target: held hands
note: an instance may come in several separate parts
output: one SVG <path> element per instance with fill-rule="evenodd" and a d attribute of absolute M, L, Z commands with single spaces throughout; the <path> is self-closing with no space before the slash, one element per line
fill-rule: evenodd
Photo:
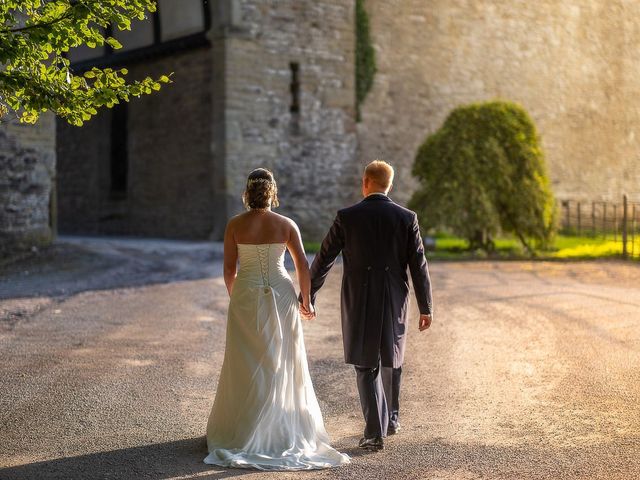
<path fill-rule="evenodd" d="M 312 304 L 305 302 L 301 302 L 299 305 L 300 313 L 303 319 L 306 320 L 313 320 L 316 316 L 316 312 L 314 307 Z"/>
<path fill-rule="evenodd" d="M 422 314 L 420 315 L 419 326 L 419 331 L 423 331 L 429 328 L 431 324 L 432 320 L 432 319 L 431 315 L 426 314 Z"/>

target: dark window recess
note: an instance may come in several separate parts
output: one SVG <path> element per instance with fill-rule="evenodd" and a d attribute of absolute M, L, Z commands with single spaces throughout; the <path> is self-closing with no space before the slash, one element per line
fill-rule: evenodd
<path fill-rule="evenodd" d="M 291 99 L 290 112 L 296 114 L 300 114 L 300 87 L 299 72 L 300 68 L 299 63 L 295 62 L 290 62 L 291 78 L 290 89 L 291 95 Z"/>
<path fill-rule="evenodd" d="M 132 31 L 122 32 L 109 26 L 105 33 L 109 35 L 115 35 L 117 39 L 122 36 L 123 49 L 114 50 L 108 45 L 104 48 L 89 49 L 85 47 L 74 48 L 67 56 L 71 61 L 74 71 L 81 72 L 88 70 L 95 66 L 103 67 L 108 66 L 121 66 L 128 63 L 147 60 L 152 57 L 164 55 L 187 49 L 204 47 L 211 45 L 206 33 L 210 29 L 212 21 L 210 9 L 210 2 L 219 0 L 192 0 L 184 3 L 180 0 L 162 0 L 158 4 L 156 12 L 149 14 L 149 39 L 139 29 L 144 21 L 136 21 L 132 26 Z M 166 14 L 163 19 L 163 8 Z M 175 12 L 183 11 L 179 15 Z"/>
<path fill-rule="evenodd" d="M 161 43 L 161 27 L 160 18 L 158 13 L 157 11 L 153 13 L 151 18 L 153 23 L 153 30 L 154 44 L 158 45 L 159 44 Z"/>
<path fill-rule="evenodd" d="M 111 130 L 111 163 L 110 167 L 111 177 L 111 193 L 121 196 L 125 196 L 127 192 L 128 168 L 128 114 L 127 103 L 122 103 L 117 105 L 112 109 Z"/>

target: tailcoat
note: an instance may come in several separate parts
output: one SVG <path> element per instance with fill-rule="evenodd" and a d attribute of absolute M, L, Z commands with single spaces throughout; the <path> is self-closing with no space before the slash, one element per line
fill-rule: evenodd
<path fill-rule="evenodd" d="M 339 211 L 311 266 L 311 302 L 315 303 L 316 296 L 338 255 L 342 252 L 343 264 L 343 274 L 341 292 L 341 315 L 345 362 L 364 367 L 376 367 L 380 361 L 383 366 L 396 368 L 402 366 L 408 329 L 407 314 L 409 294 L 408 269 L 410 273 L 420 314 L 432 314 L 432 298 L 431 283 L 416 214 L 394 202 L 384 194 L 371 194 L 357 204 Z"/>

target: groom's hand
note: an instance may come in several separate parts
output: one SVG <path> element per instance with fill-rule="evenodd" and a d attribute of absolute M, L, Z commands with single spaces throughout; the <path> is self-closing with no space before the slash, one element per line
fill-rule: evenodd
<path fill-rule="evenodd" d="M 429 328 L 431 324 L 432 320 L 432 319 L 431 315 L 426 314 L 422 314 L 420 315 L 419 326 L 419 331 L 423 331 Z"/>

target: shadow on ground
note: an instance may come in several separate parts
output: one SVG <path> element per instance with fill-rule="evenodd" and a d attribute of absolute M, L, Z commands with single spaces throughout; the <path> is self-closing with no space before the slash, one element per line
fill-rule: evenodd
<path fill-rule="evenodd" d="M 164 443 L 155 444 L 46 461 L 0 469 L 0 478 L 4 480 L 18 480 L 37 479 L 41 480 L 64 479 L 132 479 L 136 478 L 153 479 L 167 479 L 192 475 L 202 478 L 209 472 L 213 478 L 230 478 L 245 475 L 256 471 L 233 469 L 223 469 L 207 465 L 202 462 L 207 453 L 205 437 L 200 437 Z"/>
<path fill-rule="evenodd" d="M 620 444 L 593 445 L 585 448 L 556 448 L 536 446 L 504 446 L 476 444 L 455 444 L 439 439 L 431 439 L 419 444 L 405 438 L 392 438 L 383 452 L 367 452 L 354 447 L 340 449 L 352 457 L 352 464 L 330 471 L 331 478 L 376 478 L 376 474 L 364 473 L 362 469 L 373 470 L 384 478 L 424 478 L 425 474 L 437 474 L 445 478 L 466 478 L 468 473 L 484 478 L 521 478 L 536 479 L 567 478 L 616 479 L 637 478 L 639 464 L 635 454 L 618 455 Z M 256 473 L 257 470 L 223 469 L 201 463 L 206 453 L 206 441 L 204 437 L 194 438 L 40 462 L 0 469 L 0 476 L 3 480 L 104 479 L 127 479 L 138 478 L 164 480 L 191 478 L 230 478 Z M 264 478 L 277 478 L 283 472 L 263 472 Z"/>
<path fill-rule="evenodd" d="M 0 300 L 40 297 L 62 298 L 85 291 L 137 287 L 165 283 L 221 277 L 223 252 L 222 243 L 210 241 L 189 241 L 139 238 L 62 236 L 52 245 L 25 255 L 14 261 L 0 264 Z M 293 270 L 293 263 L 288 252 L 285 258 L 285 268 Z"/>
<path fill-rule="evenodd" d="M 63 237 L 51 246 L 33 252 L 11 263 L 5 263 L 0 268 L 0 300 L 46 296 L 55 298 L 64 297 L 85 291 L 135 287 L 186 280 L 194 280 L 219 276 L 221 272 L 222 249 L 220 245 L 213 242 L 194 242 L 146 239 L 91 237 Z"/>

